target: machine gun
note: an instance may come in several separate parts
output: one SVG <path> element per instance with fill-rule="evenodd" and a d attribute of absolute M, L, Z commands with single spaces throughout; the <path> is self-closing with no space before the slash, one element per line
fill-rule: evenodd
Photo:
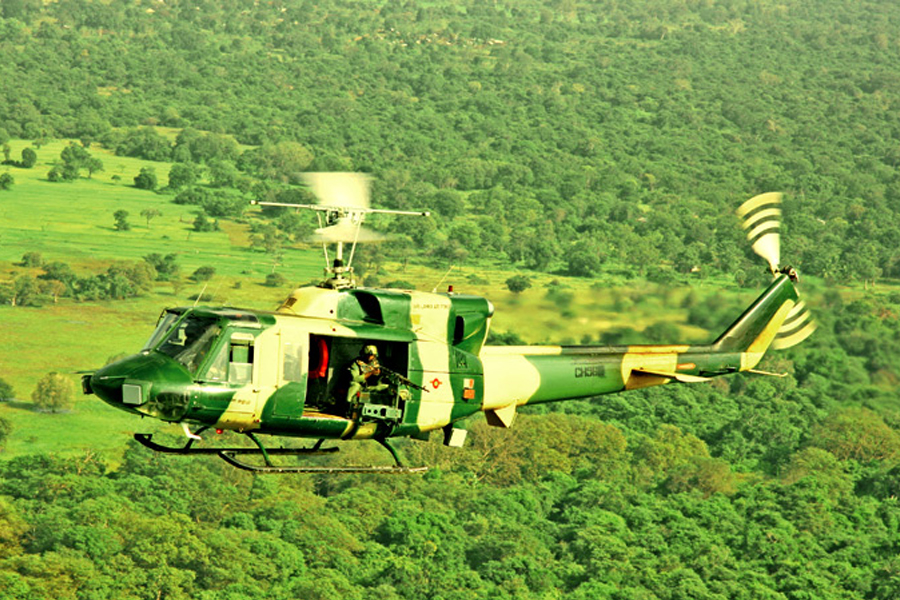
<path fill-rule="evenodd" d="M 426 392 L 430 392 L 427 388 L 416 383 L 401 374 L 382 365 L 378 365 L 374 368 L 380 369 L 381 371 L 391 383 L 398 386 L 401 385 L 417 389 Z"/>

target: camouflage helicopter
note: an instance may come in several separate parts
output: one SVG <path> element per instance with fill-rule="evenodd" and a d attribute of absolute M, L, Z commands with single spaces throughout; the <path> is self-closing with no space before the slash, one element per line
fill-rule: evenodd
<path fill-rule="evenodd" d="M 770 193 L 751 198 L 738 209 L 755 251 L 767 259 L 774 280 L 751 306 L 713 342 L 705 345 L 559 346 L 491 346 L 485 344 L 494 309 L 489 300 L 473 295 L 357 287 L 351 264 L 356 243 L 378 237 L 361 225 L 368 214 L 382 211 L 369 208 L 369 178 L 353 173 L 307 174 L 306 180 L 320 204 L 286 206 L 317 210 L 323 226 L 315 231 L 325 250 L 326 280 L 294 290 L 276 311 L 197 306 L 165 309 L 142 351 L 82 377 L 84 391 L 123 411 L 181 425 L 188 439 L 183 446 L 166 446 L 153 441 L 150 434 L 135 434 L 135 439 L 154 451 L 185 455 L 214 454 L 237 467 L 258 472 L 316 472 L 413 473 L 428 467 L 405 467 L 388 440 L 403 437 L 426 439 L 432 431 L 442 431 L 445 446 L 462 446 L 467 432 L 455 424 L 480 411 L 491 426 L 510 427 L 521 405 L 591 397 L 674 382 L 693 383 L 741 371 L 753 371 L 768 348 L 787 348 L 811 335 L 816 327 L 795 289 L 796 271 L 779 265 L 780 194 Z M 327 440 L 376 440 L 393 455 L 393 466 L 324 466 L 273 461 L 273 456 L 307 456 L 337 451 L 322 445 Z M 240 433 L 254 442 L 251 447 L 208 447 L 196 444 L 209 429 Z M 267 447 L 259 437 L 264 435 L 317 440 L 310 448 Z M 328 243 L 337 244 L 333 262 L 328 257 Z M 345 244 L 350 244 L 350 259 L 344 263 Z M 355 364 L 358 384 L 349 381 Z M 370 375 L 380 383 L 367 386 Z"/>

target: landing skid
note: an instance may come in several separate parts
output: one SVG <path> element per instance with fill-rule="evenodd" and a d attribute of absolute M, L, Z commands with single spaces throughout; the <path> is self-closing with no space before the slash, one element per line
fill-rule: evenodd
<path fill-rule="evenodd" d="M 227 452 L 221 452 L 220 457 L 231 465 L 241 469 L 257 473 L 310 473 L 333 474 L 413 474 L 426 472 L 429 467 L 406 467 L 401 465 L 387 466 L 348 466 L 342 467 L 296 466 L 257 465 L 246 463 L 236 459 L 234 454 Z"/>
<path fill-rule="evenodd" d="M 232 455 L 247 454 L 261 454 L 260 448 L 196 448 L 192 447 L 194 440 L 190 440 L 182 447 L 175 447 L 165 446 L 152 441 L 152 434 L 135 433 L 134 439 L 149 449 L 165 454 L 188 455 L 220 455 L 225 452 Z M 282 448 L 264 449 L 268 455 L 291 455 L 306 456 L 325 455 L 338 452 L 339 448 L 335 447 L 327 448 L 320 448 L 318 443 L 311 448 Z"/>
<path fill-rule="evenodd" d="M 338 447 L 320 448 L 324 440 L 319 440 L 312 448 L 265 448 L 256 436 L 249 432 L 245 434 L 256 444 L 258 448 L 192 448 L 195 438 L 191 438 L 181 447 L 166 446 L 152 441 L 152 434 L 134 433 L 134 439 L 151 450 L 165 454 L 188 455 L 216 455 L 235 467 L 257 473 L 289 473 L 356 474 L 413 474 L 426 472 L 429 467 L 407 467 L 402 465 L 396 451 L 383 439 L 376 440 L 389 451 L 397 464 L 393 466 L 298 466 L 282 466 L 273 464 L 269 456 L 314 456 L 332 454 L 338 451 Z M 261 465 L 244 462 L 236 457 L 248 455 L 261 456 L 265 464 Z M 201 428 L 196 433 L 197 435 L 207 428 Z"/>

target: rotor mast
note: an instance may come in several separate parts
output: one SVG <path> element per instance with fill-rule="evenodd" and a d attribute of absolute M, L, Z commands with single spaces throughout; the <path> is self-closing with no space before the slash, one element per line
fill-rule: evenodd
<path fill-rule="evenodd" d="M 317 211 L 320 227 L 315 230 L 312 241 L 322 242 L 325 264 L 325 278 L 318 286 L 329 289 L 347 289 L 357 286 L 353 274 L 352 260 L 358 243 L 383 241 L 387 237 L 362 226 L 366 216 L 373 213 L 430 217 L 430 211 L 406 211 L 386 209 L 373 209 L 369 207 L 371 178 L 368 174 L 347 172 L 330 172 L 326 173 L 304 173 L 301 177 L 318 199 L 318 204 L 302 204 L 252 201 L 259 206 L 271 206 L 313 210 Z M 335 243 L 335 258 L 330 263 L 328 253 L 328 243 Z M 344 263 L 345 244 L 350 244 L 349 259 Z"/>

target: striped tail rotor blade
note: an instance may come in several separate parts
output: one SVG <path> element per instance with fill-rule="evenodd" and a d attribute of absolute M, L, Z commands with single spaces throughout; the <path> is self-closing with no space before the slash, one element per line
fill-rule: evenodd
<path fill-rule="evenodd" d="M 805 303 L 801 299 L 793 308 L 789 313 L 776 335 L 771 346 L 775 350 L 790 348 L 800 343 L 809 337 L 816 330 L 817 325 Z"/>
<path fill-rule="evenodd" d="M 743 220 L 743 226 L 754 251 L 768 262 L 772 272 L 777 271 L 780 263 L 780 241 L 781 205 L 783 194 L 775 192 L 758 195 L 747 201 L 738 208 L 737 213 Z"/>

